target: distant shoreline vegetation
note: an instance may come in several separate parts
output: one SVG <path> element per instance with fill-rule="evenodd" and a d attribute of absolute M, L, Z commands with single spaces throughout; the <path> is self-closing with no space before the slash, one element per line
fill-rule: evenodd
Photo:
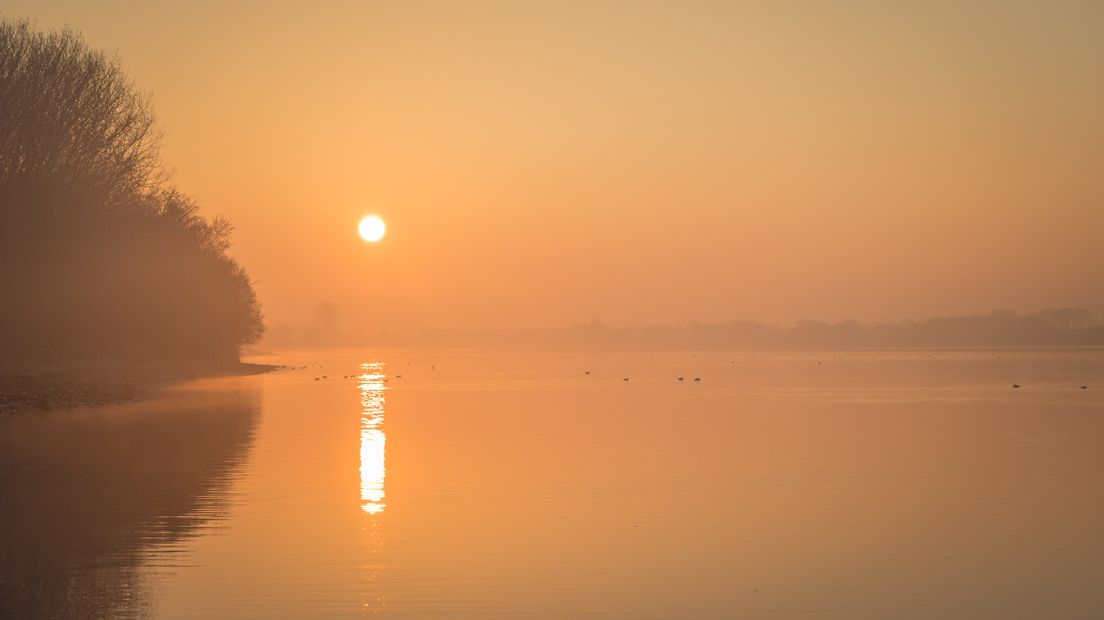
<path fill-rule="evenodd" d="M 830 322 L 804 321 L 784 326 L 748 321 L 614 327 L 598 321 L 561 329 L 499 330 L 430 330 L 413 333 L 397 333 L 384 330 L 371 334 L 343 334 L 315 327 L 299 329 L 285 325 L 272 326 L 262 345 L 270 347 L 381 346 L 398 347 L 409 346 L 460 347 L 500 346 L 523 346 L 620 349 L 625 350 L 718 350 L 763 349 L 818 350 L 830 349 L 991 348 L 1104 347 L 1104 323 L 1097 322 L 1089 311 L 1077 309 L 1057 309 L 1022 315 L 1008 310 L 999 310 L 987 315 L 951 316 L 914 321 L 869 325 L 853 321 Z"/>
<path fill-rule="evenodd" d="M 816 349 L 863 348 L 989 348 L 1012 347 L 1088 347 L 1104 346 L 1104 324 L 1096 323 L 1090 312 L 1074 309 L 1061 309 L 1023 315 L 1010 311 L 995 311 L 989 315 L 951 316 L 915 321 L 867 325 L 851 320 L 832 323 L 820 321 L 802 321 L 790 326 L 775 326 L 754 322 L 740 321 L 632 328 L 611 328 L 598 324 L 576 326 L 568 331 L 568 342 L 602 342 L 622 346 L 645 342 L 663 348 L 681 347 L 691 349 L 762 348 Z"/>
<path fill-rule="evenodd" d="M 89 48 L 76 31 L 40 32 L 25 21 L 0 20 L 0 365 L 119 361 L 204 366 L 237 364 L 241 346 L 258 340 L 263 330 L 260 306 L 246 271 L 228 254 L 231 225 L 223 218 L 202 218 L 197 205 L 167 182 L 160 159 L 158 135 L 148 97 L 135 89 L 115 58 Z"/>

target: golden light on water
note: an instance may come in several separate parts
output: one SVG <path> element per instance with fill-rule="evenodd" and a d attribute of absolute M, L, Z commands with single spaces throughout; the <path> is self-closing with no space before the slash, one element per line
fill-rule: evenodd
<path fill-rule="evenodd" d="M 385 390 L 383 368 L 383 363 L 366 363 L 361 365 L 358 388 L 360 392 L 361 418 L 360 453 L 360 489 L 361 507 L 367 514 L 379 514 L 386 508 L 384 486 L 386 474 L 385 459 L 385 450 L 386 436 L 383 429 L 384 418 Z"/>
<path fill-rule="evenodd" d="M 368 242 L 374 243 L 379 241 L 386 235 L 386 225 L 381 217 L 374 215 L 370 215 L 361 219 L 358 226 L 358 232 L 362 239 Z"/>

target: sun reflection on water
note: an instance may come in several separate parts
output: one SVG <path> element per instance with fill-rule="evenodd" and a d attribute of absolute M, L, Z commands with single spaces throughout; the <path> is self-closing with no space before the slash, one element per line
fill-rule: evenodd
<path fill-rule="evenodd" d="M 385 462 L 385 450 L 386 436 L 383 429 L 385 396 L 385 377 L 382 363 L 366 363 L 361 365 L 361 373 L 358 377 L 359 383 L 361 411 L 360 464 L 361 508 L 368 514 L 379 514 L 386 508 L 384 486 L 386 473 Z"/>

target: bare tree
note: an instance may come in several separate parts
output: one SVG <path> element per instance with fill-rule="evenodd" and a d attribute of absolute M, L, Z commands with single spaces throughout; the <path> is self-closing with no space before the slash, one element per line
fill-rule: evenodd
<path fill-rule="evenodd" d="M 155 186 L 159 180 L 159 139 L 148 97 L 138 92 L 125 75 L 117 59 L 88 48 L 79 34 L 71 30 L 45 33 L 35 30 L 25 21 L 1 21 L 0 26 L 0 190 L 12 191 L 46 189 L 52 192 L 93 192 L 102 198 L 118 202 Z"/>
<path fill-rule="evenodd" d="M 236 361 L 240 345 L 258 340 L 262 330 L 261 310 L 247 274 L 228 253 L 231 225 L 222 218 L 205 219 L 194 202 L 164 182 L 159 162 L 159 139 L 148 97 L 135 90 L 116 59 L 89 48 L 75 31 L 40 33 L 24 21 L 0 21 L 0 361 L 125 358 Z"/>

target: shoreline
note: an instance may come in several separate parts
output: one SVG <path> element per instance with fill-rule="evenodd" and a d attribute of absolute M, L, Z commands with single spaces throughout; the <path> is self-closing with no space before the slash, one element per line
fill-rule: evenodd
<path fill-rule="evenodd" d="M 279 365 L 240 362 L 233 365 L 223 365 L 194 368 L 174 366 L 143 366 L 117 365 L 39 368 L 0 368 L 0 416 L 36 413 L 77 408 L 97 407 L 139 401 L 167 384 L 204 378 L 257 375 L 278 370 Z"/>

